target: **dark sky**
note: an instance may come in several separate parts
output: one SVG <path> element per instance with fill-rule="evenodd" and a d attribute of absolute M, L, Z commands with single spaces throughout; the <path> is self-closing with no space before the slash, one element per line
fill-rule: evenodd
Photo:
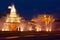
<path fill-rule="evenodd" d="M 8 6 L 12 4 L 13 3 L 14 3 L 16 8 L 17 12 L 21 15 L 26 19 L 30 19 L 35 15 L 43 13 L 52 14 L 56 15 L 55 16 L 55 17 L 60 18 L 60 0 L 0 0 L 0 13 L 3 12 L 5 12 L 8 8 Z"/>

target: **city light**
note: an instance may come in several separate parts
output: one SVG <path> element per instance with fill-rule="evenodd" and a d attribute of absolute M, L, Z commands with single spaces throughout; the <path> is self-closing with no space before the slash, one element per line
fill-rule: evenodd
<path fill-rule="evenodd" d="M 52 17 L 54 16 L 46 14 L 38 15 L 36 15 L 38 16 L 31 19 L 32 20 L 27 21 L 24 19 L 22 19 L 22 16 L 21 18 L 18 14 L 17 16 L 16 10 L 14 5 L 10 6 L 7 8 L 11 9 L 9 16 L 8 14 L 5 21 L 2 26 L 1 31 L 22 31 L 20 32 L 27 31 L 38 31 L 36 32 L 43 31 L 48 31 L 46 32 L 51 31 L 49 32 L 53 31 L 52 28 L 53 30 L 52 24 L 55 20 L 56 19 Z M 23 22 L 23 20 L 24 20 L 24 21 Z"/>

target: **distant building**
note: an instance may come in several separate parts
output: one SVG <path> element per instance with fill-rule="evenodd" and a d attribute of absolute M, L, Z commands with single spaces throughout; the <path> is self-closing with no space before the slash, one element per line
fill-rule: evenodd
<path fill-rule="evenodd" d="M 10 6 L 7 8 L 11 9 L 9 16 L 8 14 L 6 18 L 2 20 L 4 22 L 1 22 L 1 19 L 0 22 L 1 26 L 0 24 L 0 30 L 3 31 L 60 31 L 60 20 L 58 21 L 59 20 L 55 20 L 55 17 L 54 19 L 53 15 L 46 14 L 38 15 L 37 17 L 33 18 L 31 18 L 33 19 L 29 21 L 28 19 L 28 21 L 23 19 L 22 20 L 22 16 L 21 18 L 17 13 L 16 15 L 16 10 L 14 5 Z"/>
<path fill-rule="evenodd" d="M 2 27 L 2 31 L 17 31 L 15 30 L 20 27 L 17 25 L 19 25 L 21 21 L 21 18 L 16 14 L 16 10 L 14 5 L 13 4 L 10 8 L 10 6 L 7 8 L 11 9 L 9 16 L 8 14 L 7 16 L 4 23 L 3 23 Z"/>

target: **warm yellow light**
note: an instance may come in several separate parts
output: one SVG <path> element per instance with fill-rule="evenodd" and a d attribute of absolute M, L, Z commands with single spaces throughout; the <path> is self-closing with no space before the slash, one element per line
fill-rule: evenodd
<path fill-rule="evenodd" d="M 36 30 L 38 33 L 39 29 L 39 28 L 37 28 Z"/>
<path fill-rule="evenodd" d="M 35 27 L 37 32 L 40 31 L 41 31 L 41 27 L 37 26 L 38 27 Z"/>
<path fill-rule="evenodd" d="M 24 29 L 23 27 L 20 27 L 20 30 L 21 32 L 25 30 Z"/>
<path fill-rule="evenodd" d="M 32 27 L 29 27 L 29 31 L 32 31 Z"/>
<path fill-rule="evenodd" d="M 41 28 L 42 28 L 40 24 L 38 23 L 35 24 L 35 28 L 36 30 L 35 31 L 39 32 L 37 31 L 42 31 Z"/>
<path fill-rule="evenodd" d="M 42 31 L 40 27 L 39 30 L 40 31 Z"/>
<path fill-rule="evenodd" d="M 2 31 L 9 31 L 9 29 L 4 27 L 3 29 L 2 27 Z"/>
<path fill-rule="evenodd" d="M 2 27 L 2 31 L 6 31 L 3 29 Z"/>
<path fill-rule="evenodd" d="M 47 27 L 46 29 L 47 33 L 49 30 Z"/>
<path fill-rule="evenodd" d="M 52 30 L 53 29 L 49 29 L 50 33 Z"/>
<path fill-rule="evenodd" d="M 52 31 L 52 27 L 50 27 L 49 29 L 50 33 Z"/>
<path fill-rule="evenodd" d="M 15 9 L 15 6 L 14 5 L 7 7 L 12 10 L 10 11 L 10 15 L 7 16 L 5 23 L 7 23 L 8 24 L 8 27 L 7 28 L 5 28 L 3 26 L 2 31 L 7 31 L 10 30 L 10 31 L 16 31 L 16 28 L 17 30 L 22 32 L 22 31 L 25 31 L 25 27 L 27 27 L 27 29 L 26 30 L 28 30 L 28 31 L 33 31 L 33 30 L 38 32 L 38 31 L 42 31 L 43 30 L 43 31 L 47 31 L 47 32 L 50 31 L 51 32 L 52 31 L 52 27 L 51 24 L 55 19 L 50 15 L 43 14 L 43 15 L 38 15 L 37 17 L 35 17 L 32 20 L 28 22 L 28 21 L 25 22 L 25 20 L 21 20 L 21 17 L 19 17 L 19 15 L 16 14 L 16 9 Z M 19 28 L 17 29 L 17 25 L 19 25 Z M 4 26 L 7 26 L 3 24 Z M 9 29 L 8 29 L 9 26 Z M 25 23 L 27 23 L 25 24 Z M 9 24 L 8 23 L 9 23 Z M 20 25 L 19 24 L 20 24 Z"/>
<path fill-rule="evenodd" d="M 53 30 L 50 28 L 46 28 L 47 33 L 48 31 L 51 32 Z"/>

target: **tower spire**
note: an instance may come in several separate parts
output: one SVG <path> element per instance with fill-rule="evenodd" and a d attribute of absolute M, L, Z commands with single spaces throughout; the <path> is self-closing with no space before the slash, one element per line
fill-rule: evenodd
<path fill-rule="evenodd" d="M 16 17 L 17 15 L 16 14 L 16 10 L 14 4 L 12 4 L 12 6 L 7 7 L 12 10 L 10 12 L 10 17 Z"/>
<path fill-rule="evenodd" d="M 16 10 L 14 4 L 11 4 L 13 5 L 8 7 L 10 10 L 11 8 L 11 13 L 14 12 L 12 13 L 16 13 Z"/>
<path fill-rule="evenodd" d="M 7 7 L 11 10 L 9 16 L 8 14 L 5 22 L 2 27 L 3 27 L 2 30 L 3 31 L 16 31 L 17 28 L 19 23 L 20 23 L 21 18 L 16 14 L 16 10 L 14 4 L 12 4 L 12 6 Z"/>

